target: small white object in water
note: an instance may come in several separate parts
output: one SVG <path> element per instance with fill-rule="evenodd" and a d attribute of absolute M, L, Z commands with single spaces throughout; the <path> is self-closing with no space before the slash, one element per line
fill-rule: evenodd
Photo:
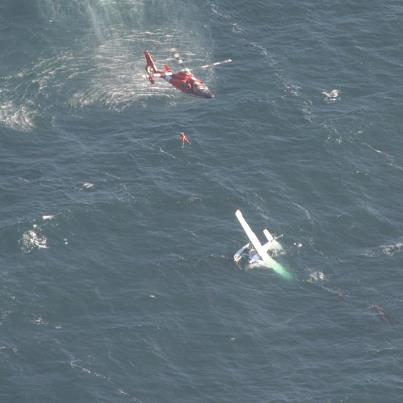
<path fill-rule="evenodd" d="M 330 101 L 335 101 L 338 97 L 340 93 L 340 91 L 336 89 L 334 89 L 328 92 L 327 91 L 323 91 L 322 94 L 326 96 L 326 98 Z"/>
<path fill-rule="evenodd" d="M 314 271 L 316 272 L 312 272 L 309 276 L 309 280 L 307 281 L 314 282 L 322 281 L 326 278 L 325 277 L 324 273 L 319 271 Z"/>
<path fill-rule="evenodd" d="M 94 188 L 94 184 L 89 182 L 84 182 L 81 184 L 81 188 L 86 190 L 90 190 Z"/>
<path fill-rule="evenodd" d="M 50 220 L 54 218 L 54 215 L 43 215 L 42 218 L 44 220 Z"/>
<path fill-rule="evenodd" d="M 47 322 L 40 316 L 36 319 L 31 320 L 31 323 L 37 325 L 44 325 L 49 323 Z"/>

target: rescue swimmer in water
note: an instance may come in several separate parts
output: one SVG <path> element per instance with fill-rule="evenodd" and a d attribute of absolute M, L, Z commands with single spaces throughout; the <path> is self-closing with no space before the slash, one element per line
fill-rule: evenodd
<path fill-rule="evenodd" d="M 179 136 L 179 140 L 181 143 L 183 149 L 185 145 L 186 144 L 191 145 L 191 143 L 188 136 L 185 132 L 181 132 Z"/>
<path fill-rule="evenodd" d="M 148 79 L 152 85 L 155 83 L 155 78 L 162 78 L 179 90 L 187 94 L 203 98 L 214 98 L 215 96 L 203 81 L 195 77 L 191 70 L 187 68 L 175 73 L 165 64 L 162 71 L 158 69 L 149 51 L 145 51 L 144 53 L 146 61 L 145 71 L 146 71 Z M 203 69 L 232 62 L 231 58 L 226 60 L 199 67 Z M 176 53 L 175 56 L 181 65 L 183 62 Z"/>

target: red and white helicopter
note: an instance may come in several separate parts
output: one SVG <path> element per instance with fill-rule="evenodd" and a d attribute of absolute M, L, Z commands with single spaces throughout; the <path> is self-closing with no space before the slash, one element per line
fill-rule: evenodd
<path fill-rule="evenodd" d="M 158 69 L 149 51 L 145 51 L 144 53 L 146 61 L 146 65 L 145 69 L 148 78 L 151 84 L 155 84 L 155 78 L 161 78 L 167 81 L 176 88 L 184 93 L 203 98 L 214 98 L 214 95 L 203 81 L 195 77 L 190 69 L 184 68 L 180 71 L 176 73 L 172 72 L 171 68 L 166 65 L 163 66 L 163 70 Z M 202 66 L 199 68 L 204 69 L 232 62 L 231 58 L 222 61 Z M 175 57 L 180 65 L 183 65 L 183 61 L 180 58 L 179 54 L 175 53 Z"/>

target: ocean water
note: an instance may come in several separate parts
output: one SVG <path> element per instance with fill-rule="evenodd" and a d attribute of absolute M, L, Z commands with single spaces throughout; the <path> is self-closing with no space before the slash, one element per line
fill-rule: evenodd
<path fill-rule="evenodd" d="M 403 281 L 403 142 L 402 138 L 403 8 L 401 1 L 281 0 L 0 0 L 0 401 L 5 403 L 172 402 L 402 402 L 403 389 L 402 285 Z M 234 213 L 238 207 L 261 239 L 264 227 L 279 235 L 285 252 L 277 258 L 293 277 L 287 281 L 269 269 L 249 269 L 235 265 L 231 255 L 247 241 Z M 152 51 L 158 65 L 169 64 L 176 71 L 175 49 L 217 96 L 211 100 L 188 97 L 161 80 L 152 87 L 144 77 L 144 49 Z M 232 57 L 234 63 L 205 70 L 196 67 Z M 184 130 L 192 143 L 182 148 L 177 137 Z"/>

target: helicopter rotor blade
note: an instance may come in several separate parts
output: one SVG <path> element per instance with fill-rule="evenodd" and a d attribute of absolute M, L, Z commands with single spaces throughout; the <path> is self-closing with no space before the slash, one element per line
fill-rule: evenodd
<path fill-rule="evenodd" d="M 232 61 L 232 59 L 224 59 L 226 60 L 216 62 L 209 64 L 205 64 L 207 65 L 200 66 L 200 68 L 205 69 L 213 67 L 224 64 L 231 63 Z"/>

